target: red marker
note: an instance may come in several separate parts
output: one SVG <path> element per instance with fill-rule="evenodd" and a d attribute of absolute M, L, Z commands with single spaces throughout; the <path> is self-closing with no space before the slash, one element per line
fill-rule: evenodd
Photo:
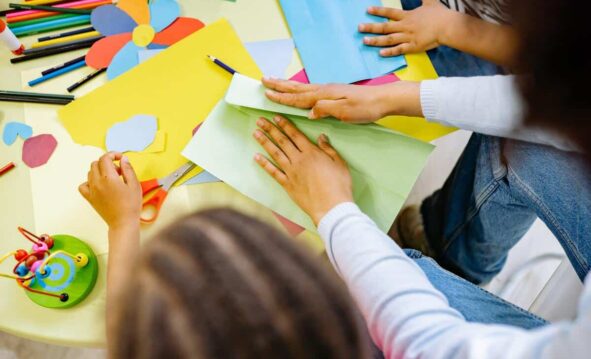
<path fill-rule="evenodd" d="M 16 165 L 12 162 L 11 162 L 4 166 L 5 167 L 0 168 L 0 176 L 3 175 L 14 168 L 15 166 Z"/>
<path fill-rule="evenodd" d="M 24 52 L 25 48 L 24 46 L 2 20 L 0 20 L 0 42 L 4 43 L 12 52 L 12 53 L 16 55 L 20 55 Z"/>

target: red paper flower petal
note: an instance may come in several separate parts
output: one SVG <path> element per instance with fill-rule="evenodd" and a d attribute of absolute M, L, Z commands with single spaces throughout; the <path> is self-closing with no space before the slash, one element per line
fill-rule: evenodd
<path fill-rule="evenodd" d="M 100 69 L 108 67 L 114 57 L 128 42 L 132 40 L 132 33 L 124 33 L 106 37 L 94 43 L 86 56 L 86 64 L 95 69 Z"/>
<path fill-rule="evenodd" d="M 152 43 L 163 45 L 171 45 L 179 41 L 202 28 L 205 26 L 202 22 L 196 19 L 183 17 L 179 17 L 178 19 L 174 21 L 171 25 L 155 35 Z"/>

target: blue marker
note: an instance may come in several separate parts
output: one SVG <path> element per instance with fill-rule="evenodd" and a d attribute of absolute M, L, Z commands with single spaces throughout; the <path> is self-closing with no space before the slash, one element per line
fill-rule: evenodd
<path fill-rule="evenodd" d="M 53 78 L 57 77 L 61 75 L 75 70 L 83 67 L 87 65 L 86 64 L 85 60 L 81 60 L 81 61 L 75 63 L 71 65 L 46 75 L 33 80 L 28 83 L 29 86 L 32 87 Z"/>

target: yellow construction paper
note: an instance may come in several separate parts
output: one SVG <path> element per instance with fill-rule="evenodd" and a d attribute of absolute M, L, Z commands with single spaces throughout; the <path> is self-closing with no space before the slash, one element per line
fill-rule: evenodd
<path fill-rule="evenodd" d="M 258 79 L 263 75 L 240 41 L 232 27 L 227 20 L 220 20 L 197 32 L 130 71 L 63 108 L 58 113 L 61 121 L 76 143 L 104 148 L 105 136 L 108 129 L 115 123 L 128 118 L 137 113 L 151 113 L 159 118 L 159 130 L 167 133 L 166 147 L 164 151 L 156 153 L 128 153 L 130 160 L 141 180 L 165 177 L 187 161 L 179 154 L 192 136 L 192 131 L 196 125 L 202 122 L 214 106 L 223 96 L 232 78 L 231 75 L 207 59 L 207 55 L 212 55 L 220 59 L 241 73 Z M 186 175 L 187 179 L 198 173 L 198 169 Z"/>
<path fill-rule="evenodd" d="M 419 117 L 395 116 L 390 116 L 376 122 L 383 126 L 408 135 L 421 140 L 429 142 L 455 131 L 455 128 L 447 127 L 437 123 L 428 122 L 426 119 Z M 425 53 L 414 54 L 406 55 L 407 67 L 395 72 L 398 78 L 405 81 L 419 81 L 432 79 L 436 79 L 438 76 L 427 54 Z"/>
<path fill-rule="evenodd" d="M 166 146 L 166 133 L 163 131 L 158 131 L 156 134 L 154 141 L 146 148 L 143 152 L 153 153 L 162 152 L 165 150 Z"/>

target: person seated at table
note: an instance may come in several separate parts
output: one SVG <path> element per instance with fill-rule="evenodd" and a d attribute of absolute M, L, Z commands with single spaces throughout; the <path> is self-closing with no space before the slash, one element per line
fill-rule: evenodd
<path fill-rule="evenodd" d="M 139 241 L 142 200 L 140 185 L 129 162 L 119 154 L 109 153 L 93 163 L 86 182 L 80 186 L 80 191 L 109 226 L 109 255 L 107 273 L 107 302 L 106 311 L 108 348 L 109 358 L 295 358 L 306 357 L 329 358 L 370 358 L 374 349 L 355 305 L 343 284 L 330 268 L 277 230 L 255 219 L 229 209 L 214 209 L 196 213 L 180 219 L 162 230 L 141 249 Z"/>

